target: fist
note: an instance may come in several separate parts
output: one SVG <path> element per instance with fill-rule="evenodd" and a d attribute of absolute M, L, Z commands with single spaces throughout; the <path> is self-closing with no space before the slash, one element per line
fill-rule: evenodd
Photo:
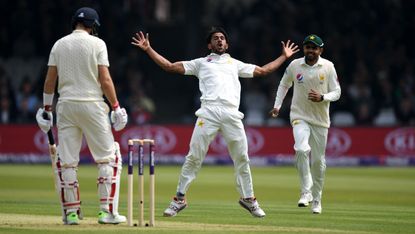
<path fill-rule="evenodd" d="M 111 121 L 113 124 L 113 128 L 117 131 L 119 131 L 123 129 L 126 125 L 128 121 L 128 116 L 125 109 L 123 108 L 117 107 L 115 110 L 111 111 Z"/>
<path fill-rule="evenodd" d="M 39 128 L 45 133 L 47 133 L 53 125 L 53 117 L 52 112 L 48 111 L 45 111 L 44 108 L 39 108 L 36 114 L 36 118 Z"/>

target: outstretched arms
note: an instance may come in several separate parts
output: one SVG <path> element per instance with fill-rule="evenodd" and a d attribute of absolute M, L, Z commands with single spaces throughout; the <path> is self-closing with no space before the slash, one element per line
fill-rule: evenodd
<path fill-rule="evenodd" d="M 151 47 L 149 39 L 149 35 L 147 32 L 145 36 L 144 35 L 142 31 L 141 31 L 137 33 L 136 33 L 134 37 L 132 37 L 132 40 L 131 44 L 141 49 L 149 55 L 152 60 L 164 70 L 168 72 L 176 73 L 180 74 L 184 74 L 185 70 L 182 62 L 176 62 L 172 63 L 161 55 L 159 54 Z"/>
<path fill-rule="evenodd" d="M 271 62 L 261 67 L 257 66 L 256 67 L 254 71 L 254 76 L 264 76 L 269 74 L 273 72 L 278 68 L 279 68 L 282 63 L 288 58 L 299 51 L 298 46 L 288 40 L 286 43 L 282 41 L 281 40 L 282 48 L 282 53 L 278 58 Z"/>

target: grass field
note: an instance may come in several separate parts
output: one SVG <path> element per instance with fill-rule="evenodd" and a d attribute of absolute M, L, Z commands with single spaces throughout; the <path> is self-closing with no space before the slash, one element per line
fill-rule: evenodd
<path fill-rule="evenodd" d="M 10 165 L 2 164 L 0 168 L 0 233 L 135 233 L 139 232 L 160 233 L 324 233 L 415 233 L 415 168 L 403 168 L 366 167 L 358 168 L 327 168 L 326 183 L 323 198 L 323 213 L 319 215 L 311 215 L 309 208 L 297 208 L 296 203 L 299 195 L 297 174 L 293 167 L 253 167 L 252 170 L 256 195 L 267 215 L 264 219 L 254 218 L 237 204 L 238 196 L 234 185 L 233 168 L 228 166 L 217 167 L 204 166 L 188 192 L 188 207 L 177 216 L 172 218 L 163 217 L 162 214 L 175 192 L 180 166 L 160 166 L 156 168 L 156 227 L 129 227 L 125 224 L 115 225 L 97 225 L 98 201 L 95 181 L 98 173 L 94 165 L 81 165 L 79 171 L 82 205 L 85 218 L 79 226 L 66 226 L 61 224 L 58 198 L 54 191 L 50 167 L 46 165 Z M 126 214 L 126 170 L 124 170 L 121 192 L 120 209 L 121 213 Z"/>

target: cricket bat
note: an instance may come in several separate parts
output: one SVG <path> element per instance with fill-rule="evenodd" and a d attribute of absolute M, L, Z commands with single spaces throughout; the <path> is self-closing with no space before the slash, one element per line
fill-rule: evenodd
<path fill-rule="evenodd" d="M 65 224 L 67 223 L 66 218 L 66 213 L 63 206 L 61 193 L 62 193 L 61 187 L 60 168 L 58 168 L 58 163 L 60 164 L 58 155 L 57 150 L 57 148 L 52 130 L 51 128 L 47 133 L 49 144 L 49 153 L 51 161 L 53 173 L 55 191 L 59 197 L 59 199 L 61 206 L 62 220 Z M 43 113 L 43 118 L 48 119 L 48 115 L 45 113 Z"/>

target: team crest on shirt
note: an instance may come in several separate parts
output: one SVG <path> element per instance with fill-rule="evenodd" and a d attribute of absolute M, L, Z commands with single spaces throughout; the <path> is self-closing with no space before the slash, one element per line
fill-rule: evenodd
<path fill-rule="evenodd" d="M 319 83 L 322 84 L 324 83 L 325 77 L 323 74 L 320 74 L 319 77 Z"/>
<path fill-rule="evenodd" d="M 212 60 L 211 56 L 210 58 L 209 56 L 207 59 L 207 62 L 211 62 Z"/>
<path fill-rule="evenodd" d="M 202 127 L 203 127 L 204 123 L 203 119 L 199 119 L 197 122 L 197 126 Z"/>
<path fill-rule="evenodd" d="M 299 83 L 303 83 L 304 81 L 303 82 L 304 76 L 302 74 L 298 74 L 297 73 L 296 78 L 298 82 Z"/>

